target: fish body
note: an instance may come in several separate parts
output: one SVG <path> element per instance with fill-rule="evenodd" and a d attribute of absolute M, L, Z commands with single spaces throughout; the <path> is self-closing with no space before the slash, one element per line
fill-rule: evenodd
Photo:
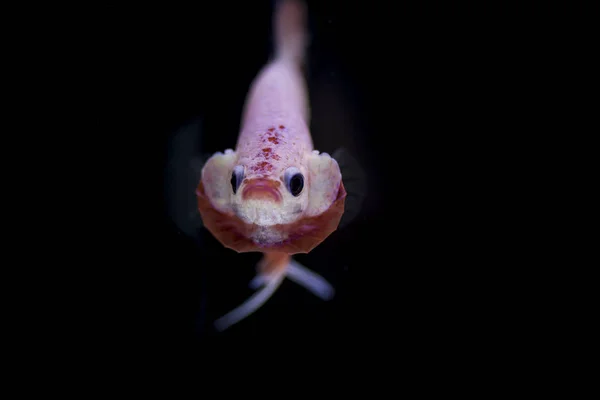
<path fill-rule="evenodd" d="M 248 315 L 265 302 L 286 275 L 324 298 L 330 298 L 334 290 L 323 279 L 293 261 L 290 255 L 309 252 L 336 229 L 343 214 L 346 194 L 339 165 L 330 155 L 315 150 L 309 129 L 309 111 L 307 90 L 301 68 L 306 45 L 306 15 L 304 3 L 287 0 L 278 3 L 274 17 L 275 57 L 261 70 L 251 85 L 244 107 L 240 132 L 235 150 L 230 149 L 214 154 L 205 164 L 197 190 L 198 206 L 204 225 L 223 245 L 238 252 L 258 251 L 264 253 L 257 278 L 250 286 L 264 288 L 241 306 L 218 321 L 217 328 L 223 329 Z"/>
<path fill-rule="evenodd" d="M 307 92 L 300 65 L 306 42 L 304 5 L 295 1 L 282 1 L 275 13 L 275 32 L 277 49 L 274 59 L 261 70 L 252 84 L 247 97 L 242 119 L 241 129 L 235 149 L 213 155 L 206 163 L 198 190 L 199 208 L 206 226 L 216 238 L 226 246 L 239 252 L 251 251 L 297 253 L 308 253 L 336 229 L 343 212 L 345 193 L 338 163 L 328 154 L 315 151 L 309 129 L 309 113 Z"/>

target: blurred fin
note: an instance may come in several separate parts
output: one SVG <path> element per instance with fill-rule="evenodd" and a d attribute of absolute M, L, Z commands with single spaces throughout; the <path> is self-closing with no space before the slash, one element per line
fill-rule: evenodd
<path fill-rule="evenodd" d="M 285 268 L 283 268 L 270 275 L 263 278 L 266 285 L 238 307 L 216 320 L 214 324 L 217 331 L 222 331 L 244 319 L 253 313 L 259 308 L 270 298 L 280 285 L 285 276 Z"/>
<path fill-rule="evenodd" d="M 292 259 L 287 266 L 285 276 L 314 294 L 315 295 L 325 301 L 332 299 L 334 297 L 335 291 L 333 287 L 328 283 L 326 279 Z M 274 277 L 271 275 L 258 273 L 249 284 L 249 287 L 255 290 L 267 284 Z"/>
<path fill-rule="evenodd" d="M 263 286 L 269 281 L 270 277 L 270 276 L 263 274 L 258 273 L 254 278 L 253 278 L 249 284 L 249 287 L 254 290 L 256 290 Z"/>
<path fill-rule="evenodd" d="M 302 65 L 306 51 L 307 43 L 307 13 L 306 4 L 301 0 L 280 0 L 275 4 L 274 15 L 274 41 L 276 58 L 292 62 L 297 65 Z"/>
<path fill-rule="evenodd" d="M 294 260 L 291 260 L 286 272 L 286 276 L 291 280 L 302 286 L 323 300 L 330 300 L 334 297 L 335 291 L 333 287 L 321 276 L 305 267 Z"/>
<path fill-rule="evenodd" d="M 165 196 L 168 216 L 183 233 L 195 239 L 199 238 L 199 232 L 203 225 L 198 210 L 198 204 L 196 196 L 196 191 L 201 175 L 202 167 L 207 157 L 200 152 L 202 129 L 202 119 L 198 117 L 186 124 L 175 133 L 170 140 L 167 158 L 167 164 L 165 172 Z"/>
<path fill-rule="evenodd" d="M 356 159 L 350 153 L 346 148 L 339 148 L 333 153 L 332 157 L 338 162 L 342 175 L 342 180 L 347 193 L 345 201 L 345 209 L 338 228 L 343 228 L 353 221 L 359 214 L 363 204 L 367 191 L 367 178 L 366 174 Z"/>
<path fill-rule="evenodd" d="M 332 299 L 335 293 L 334 289 L 324 278 L 295 261 L 288 256 L 282 257 L 270 255 L 266 253 L 259 263 L 258 268 L 259 272 L 249 285 L 252 289 L 259 289 L 256 293 L 239 306 L 214 322 L 215 327 L 217 331 L 222 331 L 249 316 L 262 306 L 273 294 L 281 284 L 284 278 L 286 277 L 305 288 L 323 300 L 328 300 Z"/>

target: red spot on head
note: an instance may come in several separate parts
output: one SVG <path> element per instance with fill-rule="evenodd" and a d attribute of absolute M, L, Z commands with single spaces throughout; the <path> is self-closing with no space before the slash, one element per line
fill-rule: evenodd
<path fill-rule="evenodd" d="M 269 137 L 267 140 L 270 142 L 275 143 L 273 144 L 278 144 L 279 142 L 277 138 L 273 137 Z"/>
<path fill-rule="evenodd" d="M 269 163 L 265 161 L 261 161 L 253 166 L 252 168 L 254 171 L 258 171 L 263 172 L 266 170 L 270 171 L 271 169 L 272 171 L 272 165 Z"/>
<path fill-rule="evenodd" d="M 281 126 L 280 124 L 279 129 L 284 129 L 285 128 L 282 124 Z"/>
<path fill-rule="evenodd" d="M 278 154 L 274 154 L 273 153 L 272 158 L 276 160 L 280 160 L 280 156 L 276 155 Z"/>
<path fill-rule="evenodd" d="M 269 153 L 273 150 L 270 148 L 264 148 L 261 150 L 265 153 Z"/>
<path fill-rule="evenodd" d="M 269 132 L 273 132 L 275 129 L 276 128 L 272 127 L 268 129 Z"/>

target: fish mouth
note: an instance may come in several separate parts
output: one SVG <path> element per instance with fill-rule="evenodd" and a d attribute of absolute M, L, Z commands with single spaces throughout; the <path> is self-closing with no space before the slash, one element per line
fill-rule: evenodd
<path fill-rule="evenodd" d="M 257 226 L 243 221 L 238 216 L 222 212 L 215 208 L 205 191 L 204 184 L 200 181 L 197 191 L 198 209 L 206 228 L 226 247 L 239 253 L 252 252 L 269 252 L 286 253 L 291 255 L 310 252 L 331 234 L 335 231 L 344 212 L 344 205 L 347 194 L 341 181 L 337 197 L 328 210 L 317 216 L 308 217 L 291 224 L 285 224 L 270 228 L 272 234 L 270 238 L 265 229 L 262 235 L 257 233 Z"/>
<path fill-rule="evenodd" d="M 264 179 L 257 179 L 248 182 L 245 186 L 242 192 L 242 197 L 244 200 L 253 199 L 262 199 L 271 200 L 277 202 L 281 202 L 281 195 L 278 189 L 280 183 L 276 181 Z"/>

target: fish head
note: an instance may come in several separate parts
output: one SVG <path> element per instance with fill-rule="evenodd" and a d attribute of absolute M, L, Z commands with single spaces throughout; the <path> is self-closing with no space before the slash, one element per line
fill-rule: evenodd
<path fill-rule="evenodd" d="M 233 150 L 211 156 L 205 165 L 197 191 L 199 210 L 205 226 L 225 246 L 239 252 L 256 251 L 264 252 L 307 253 L 329 236 L 337 227 L 344 210 L 345 191 L 340 170 L 336 161 L 326 153 L 309 152 L 294 165 L 282 163 L 275 168 L 258 173 L 243 162 Z"/>

